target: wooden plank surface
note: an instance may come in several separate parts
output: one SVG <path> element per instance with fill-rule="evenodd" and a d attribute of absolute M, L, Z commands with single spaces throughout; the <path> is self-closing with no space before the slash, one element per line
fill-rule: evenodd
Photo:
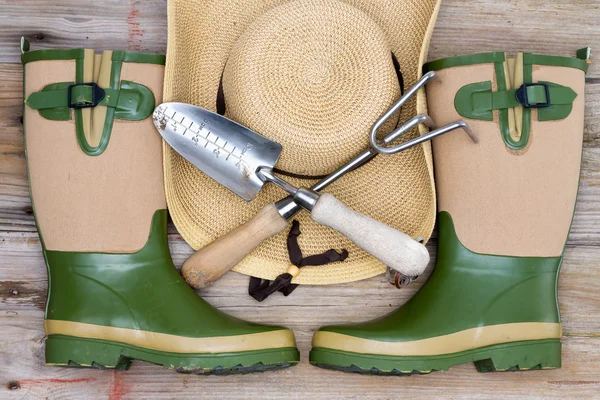
<path fill-rule="evenodd" d="M 600 65 L 593 63 L 588 73 L 586 89 L 586 116 L 582 175 L 577 209 L 568 243 L 559 284 L 560 307 L 564 324 L 563 366 L 561 370 L 479 374 L 471 364 L 455 367 L 449 371 L 405 378 L 360 376 L 327 371 L 310 366 L 307 361 L 312 332 L 323 324 L 357 322 L 385 314 L 407 300 L 425 280 L 425 275 L 408 288 L 397 290 L 378 277 L 365 281 L 326 287 L 301 287 L 289 297 L 274 296 L 258 304 L 246 294 L 247 277 L 232 272 L 202 295 L 212 304 L 234 315 L 259 322 L 288 325 L 295 331 L 303 358 L 299 366 L 278 372 L 230 377 L 207 377 L 180 375 L 157 366 L 136 362 L 128 372 L 44 367 L 43 362 L 44 337 L 42 324 L 47 280 L 40 245 L 33 221 L 26 177 L 21 119 L 22 93 L 18 43 L 22 34 L 32 42 L 32 48 L 79 47 L 165 52 L 166 46 L 166 4 L 164 0 L 140 1 L 120 1 L 64 0 L 59 3 L 46 0 L 0 0 L 0 398 L 18 399 L 87 397 L 117 399 L 139 396 L 145 398 L 303 398 L 320 399 L 341 398 L 382 399 L 406 397 L 435 398 L 443 397 L 489 399 L 502 398 L 600 398 L 600 112 Z M 600 2 L 593 0 L 560 1 L 526 0 L 444 0 L 431 47 L 430 59 L 461 54 L 495 50 L 526 51 L 571 56 L 576 48 L 600 44 Z M 179 267 L 191 251 L 171 225 L 169 239 L 175 262 Z M 428 245 L 435 254 L 435 239 Z"/>

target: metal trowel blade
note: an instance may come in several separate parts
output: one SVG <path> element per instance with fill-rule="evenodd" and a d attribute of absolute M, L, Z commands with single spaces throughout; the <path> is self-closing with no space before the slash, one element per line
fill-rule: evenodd
<path fill-rule="evenodd" d="M 281 145 L 239 124 L 211 111 L 190 104 L 171 102 L 158 105 L 153 114 L 154 124 L 165 141 L 179 154 L 203 172 L 245 200 L 250 201 L 257 195 L 265 182 L 256 174 L 260 168 L 273 168 L 282 150 Z"/>

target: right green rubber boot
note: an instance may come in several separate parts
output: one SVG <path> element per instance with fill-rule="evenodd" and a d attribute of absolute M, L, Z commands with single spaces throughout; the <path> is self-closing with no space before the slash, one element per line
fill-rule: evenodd
<path fill-rule="evenodd" d="M 161 102 L 165 56 L 121 51 L 106 51 L 100 55 L 86 49 L 29 51 L 28 42 L 22 41 L 24 75 L 26 151 L 32 202 L 49 275 L 48 297 L 45 322 L 46 339 L 46 361 L 47 365 L 127 369 L 134 359 L 161 365 L 179 372 L 217 374 L 258 372 L 292 366 L 300 360 L 293 333 L 284 327 L 258 325 L 228 316 L 203 301 L 185 282 L 173 266 L 167 240 L 167 211 L 163 188 L 162 141 L 150 118 L 156 104 Z"/>
<path fill-rule="evenodd" d="M 502 52 L 441 59 L 427 64 L 425 69 L 436 71 L 442 83 L 431 83 L 427 88 L 428 108 L 433 120 L 443 125 L 464 117 L 478 138 L 476 145 L 463 135 L 446 135 L 433 140 L 434 163 L 439 204 L 437 261 L 433 273 L 421 289 L 396 312 L 376 320 L 356 325 L 322 327 L 314 336 L 310 362 L 321 367 L 352 372 L 397 375 L 445 370 L 455 365 L 474 362 L 479 372 L 557 368 L 561 366 L 561 327 L 557 299 L 558 275 L 576 201 L 582 150 L 586 59 L 546 56 L 523 53 L 510 60 Z"/>

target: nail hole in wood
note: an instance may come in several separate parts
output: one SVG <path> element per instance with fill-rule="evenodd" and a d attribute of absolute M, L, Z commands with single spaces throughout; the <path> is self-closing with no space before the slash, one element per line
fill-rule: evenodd
<path fill-rule="evenodd" d="M 7 388 L 12 391 L 17 390 L 19 390 L 21 387 L 18 381 L 12 381 L 8 383 Z"/>
<path fill-rule="evenodd" d="M 16 296 L 20 294 L 19 293 L 18 289 L 12 289 L 10 292 L 10 293 L 12 296 Z"/>

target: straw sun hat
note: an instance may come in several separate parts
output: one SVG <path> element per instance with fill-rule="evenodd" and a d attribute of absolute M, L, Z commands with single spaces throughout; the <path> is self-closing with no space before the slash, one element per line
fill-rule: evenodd
<path fill-rule="evenodd" d="M 168 0 L 168 40 L 164 101 L 188 102 L 220 113 L 283 145 L 283 151 L 276 166 L 283 177 L 298 186 L 309 186 L 343 164 L 368 146 L 370 129 L 375 120 L 400 97 L 402 85 L 411 86 L 419 79 L 439 6 L 438 0 Z M 429 238 L 435 222 L 435 197 L 430 147 L 426 144 L 392 156 L 381 155 L 363 167 L 345 176 L 325 190 L 351 207 L 415 237 Z M 182 236 L 194 249 L 198 249 L 250 219 L 265 205 L 287 195 L 273 184 L 266 184 L 256 199 L 247 203 L 195 168 L 164 144 L 164 164 L 167 201 L 174 222 Z M 301 223 L 300 247 L 306 256 L 332 249 L 348 249 L 349 257 L 344 261 L 321 266 L 304 267 L 293 283 L 308 284 L 331 284 L 363 279 L 385 272 L 385 266 L 338 233 L 312 221 L 305 210 L 295 216 Z M 285 231 L 264 243 L 233 269 L 237 272 L 272 280 L 286 270 L 289 264 Z M 404 106 L 399 117 L 385 128 L 389 131 L 398 123 L 426 110 L 422 91 L 418 97 Z M 407 138 L 419 135 L 415 129 Z"/>

